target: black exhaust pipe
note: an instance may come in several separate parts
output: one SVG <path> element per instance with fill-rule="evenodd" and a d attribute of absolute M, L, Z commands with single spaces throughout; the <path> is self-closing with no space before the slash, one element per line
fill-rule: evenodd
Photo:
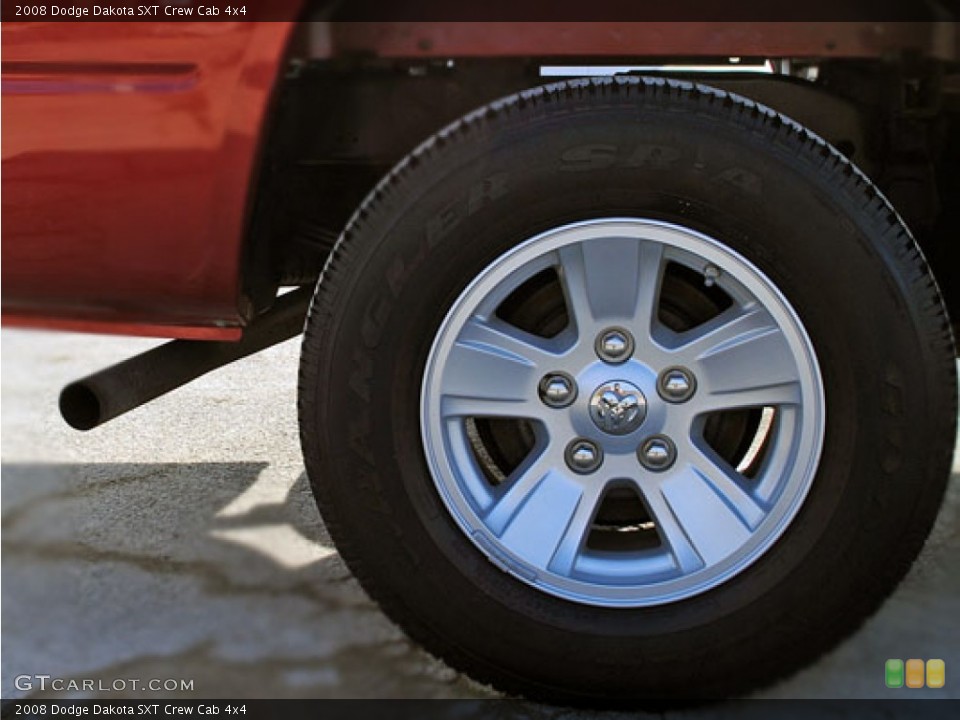
<path fill-rule="evenodd" d="M 271 308 L 245 328 L 242 339 L 237 342 L 174 340 L 65 386 L 60 395 L 59 406 L 62 417 L 74 429 L 86 431 L 96 427 L 218 368 L 294 337 L 303 331 L 305 317 L 313 292 L 313 287 L 304 287 L 280 296 Z"/>

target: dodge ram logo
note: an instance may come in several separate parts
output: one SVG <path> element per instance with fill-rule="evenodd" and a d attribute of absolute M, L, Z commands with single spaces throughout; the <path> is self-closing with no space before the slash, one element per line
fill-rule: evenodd
<path fill-rule="evenodd" d="M 634 385 L 625 381 L 612 381 L 601 386 L 594 392 L 590 400 L 590 415 L 597 427 L 608 434 L 623 435 L 635 431 L 642 423 L 646 414 L 646 399 L 642 392 Z"/>

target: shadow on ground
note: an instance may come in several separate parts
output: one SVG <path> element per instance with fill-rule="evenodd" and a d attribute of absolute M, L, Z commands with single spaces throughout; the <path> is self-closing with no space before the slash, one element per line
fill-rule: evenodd
<path fill-rule="evenodd" d="M 3 698 L 77 695 L 16 689 L 16 675 L 35 675 L 111 681 L 120 678 L 193 680 L 193 694 L 205 697 L 482 697 L 489 694 L 415 648 L 368 600 L 330 546 L 303 473 L 292 484 L 284 502 L 235 507 L 238 498 L 252 489 L 266 463 L 206 463 L 202 464 L 3 464 L 2 469 Z M 144 696 L 128 688 L 110 697 Z"/>

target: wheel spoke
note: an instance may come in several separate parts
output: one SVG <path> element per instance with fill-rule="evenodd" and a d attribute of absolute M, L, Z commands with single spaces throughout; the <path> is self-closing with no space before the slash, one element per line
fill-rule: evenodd
<path fill-rule="evenodd" d="M 751 529 L 741 517 L 739 511 L 752 516 L 753 511 L 743 497 L 732 488 L 732 483 L 724 480 L 719 473 L 689 465 L 677 469 L 661 486 L 661 491 L 673 515 L 696 552 L 707 565 L 712 565 L 724 559 L 748 541 L 751 535 Z M 712 482 L 717 480 L 720 490 Z M 668 540 L 673 544 L 668 531 Z"/>
<path fill-rule="evenodd" d="M 537 419 L 543 407 L 523 398 L 510 399 L 512 398 L 470 397 L 462 395 L 446 395 L 441 398 L 440 411 L 443 418 L 474 418 Z M 483 389 L 477 388 L 477 396 L 481 393 Z"/>
<path fill-rule="evenodd" d="M 589 534 L 593 520 L 599 506 L 603 491 L 603 483 L 593 483 L 584 488 L 573 515 L 562 536 L 555 552 L 549 564 L 549 569 L 554 572 L 566 576 L 572 573 Z"/>
<path fill-rule="evenodd" d="M 654 242 L 644 242 L 641 246 L 640 261 L 636 301 L 633 313 L 633 319 L 632 328 L 639 344 L 651 334 L 657 317 L 664 262 L 664 249 L 662 244 Z"/>
<path fill-rule="evenodd" d="M 547 341 L 540 337 L 527 333 L 516 327 L 501 321 L 474 317 L 466 323 L 458 336 L 458 344 L 463 344 L 492 349 L 507 357 L 516 359 L 528 365 L 541 366 L 553 362 L 557 356 L 548 346 Z"/>
<path fill-rule="evenodd" d="M 800 401 L 800 386 L 796 363 L 786 338 L 766 310 L 755 307 L 742 311 L 728 312 L 694 330 L 695 337 L 678 348 L 677 352 L 684 364 L 694 369 L 701 390 L 696 405 L 700 411 L 795 404 Z"/>
<path fill-rule="evenodd" d="M 712 452 L 702 450 L 694 446 L 691 450 L 692 463 L 689 468 L 698 475 L 727 506 L 731 510 L 735 513 L 749 530 L 754 530 L 764 518 L 766 510 L 756 501 L 744 487 L 742 476 L 723 462 L 720 458 L 714 457 Z"/>
<path fill-rule="evenodd" d="M 550 455 L 549 447 L 539 453 L 528 456 L 503 484 L 493 505 L 483 517 L 484 524 L 496 535 L 501 535 L 521 507 L 532 493 L 554 468 L 554 458 Z"/>
<path fill-rule="evenodd" d="M 632 329 L 639 345 L 644 339 L 650 337 L 656 322 L 660 299 L 660 285 L 663 280 L 663 245 L 655 242 L 645 242 L 640 247 L 640 271 L 637 283 L 637 301 L 633 311 Z"/>
<path fill-rule="evenodd" d="M 445 417 L 456 416 L 523 417 L 534 416 L 540 408 L 535 403 L 537 395 L 537 384 L 552 355 L 523 336 L 523 332 L 505 324 L 497 325 L 474 318 L 463 329 L 449 353 L 442 380 L 442 411 Z"/>
<path fill-rule="evenodd" d="M 510 504 L 516 506 L 499 537 L 500 541 L 528 563 L 540 569 L 546 569 L 554 555 L 568 543 L 574 543 L 577 532 L 586 532 L 578 527 L 583 522 L 584 512 L 578 512 L 584 498 L 584 490 L 581 484 L 567 474 L 552 469 L 529 487 L 529 481 L 523 480 L 523 487 L 516 490 L 523 497 L 517 498 L 512 491 L 505 496 L 501 503 L 510 498 Z M 497 513 L 496 519 L 500 521 L 499 502 L 490 515 Z M 488 528 L 494 529 L 488 520 Z"/>
<path fill-rule="evenodd" d="M 632 238 L 609 237 L 591 240 L 568 246 L 559 251 L 561 275 L 570 311 L 580 329 L 589 329 L 596 323 L 632 323 L 638 313 L 650 313 L 659 287 L 660 265 L 662 258 L 662 247 L 655 243 L 642 243 Z"/>
<path fill-rule="evenodd" d="M 798 405 L 801 401 L 801 388 L 799 382 L 787 382 L 780 384 L 757 387 L 745 387 L 719 392 L 711 392 L 709 388 L 694 402 L 694 407 L 701 413 L 750 408 L 774 407 L 788 405 Z"/>
<path fill-rule="evenodd" d="M 766 310 L 756 305 L 752 305 L 745 308 L 737 306 L 730 308 L 706 322 L 678 335 L 678 342 L 675 351 L 691 362 L 703 357 L 715 354 L 749 340 L 757 334 L 778 328 L 776 323 Z"/>
<path fill-rule="evenodd" d="M 649 488 L 638 488 L 642 494 L 646 506 L 662 540 L 667 546 L 675 561 L 677 568 L 683 574 L 691 573 L 703 567 L 704 562 L 681 523 L 663 490 L 663 486 Z"/>

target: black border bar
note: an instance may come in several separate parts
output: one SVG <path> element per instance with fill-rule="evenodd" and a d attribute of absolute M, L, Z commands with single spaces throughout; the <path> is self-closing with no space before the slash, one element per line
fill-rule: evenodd
<path fill-rule="evenodd" d="M 310 19 L 359 22 L 476 21 L 547 21 L 562 22 L 657 21 L 726 22 L 771 21 L 864 21 L 907 22 L 954 21 L 960 18 L 960 0 L 806 0 L 794 3 L 759 0 L 594 0 L 587 2 L 581 0 L 485 0 L 478 2 L 459 0 L 2 0 L 2 18 L 3 22 L 46 21 L 80 22 L 87 21 L 179 22 L 227 21 L 234 22 Z M 154 8 L 145 15 L 145 8 Z"/>

